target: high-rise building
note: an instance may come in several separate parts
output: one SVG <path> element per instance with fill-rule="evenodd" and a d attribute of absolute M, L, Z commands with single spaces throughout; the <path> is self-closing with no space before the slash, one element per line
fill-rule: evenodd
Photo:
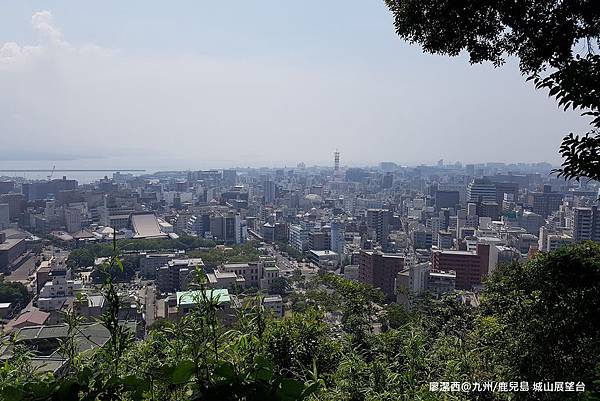
<path fill-rule="evenodd" d="M 562 193 L 551 192 L 551 186 L 545 185 L 542 192 L 535 192 L 530 194 L 529 198 L 529 202 L 532 206 L 532 211 L 535 213 L 540 215 L 545 218 L 547 217 L 555 211 L 559 210 L 563 197 Z"/>
<path fill-rule="evenodd" d="M 237 181 L 237 171 L 234 169 L 228 169 L 222 171 L 222 181 L 224 186 L 228 187 L 232 187 L 236 185 Z"/>
<path fill-rule="evenodd" d="M 452 249 L 453 245 L 453 236 L 452 232 L 448 231 L 440 231 L 438 234 L 438 238 L 437 245 L 439 249 Z"/>
<path fill-rule="evenodd" d="M 8 204 L 0 203 L 0 230 L 2 230 L 8 228 L 10 223 L 10 219 L 9 206 Z"/>
<path fill-rule="evenodd" d="M 202 269 L 204 266 L 203 260 L 199 258 L 193 259 L 174 259 L 170 260 L 164 265 L 158 268 L 156 274 L 157 279 L 156 281 L 160 291 L 165 293 L 186 290 L 191 283 L 196 279 L 196 269 L 198 268 Z"/>
<path fill-rule="evenodd" d="M 426 221 L 426 227 L 432 234 L 432 243 L 433 243 L 437 244 L 438 240 L 438 236 L 439 232 L 442 228 L 441 219 L 438 217 L 432 217 Z M 447 226 L 443 228 L 445 229 Z"/>
<path fill-rule="evenodd" d="M 394 297 L 395 280 L 398 273 L 404 269 L 404 257 L 399 255 L 384 254 L 378 251 L 368 251 L 362 250 L 358 256 L 359 268 L 359 281 L 380 289 L 390 298 Z"/>
<path fill-rule="evenodd" d="M 344 233 L 341 222 L 336 221 L 331 221 L 331 232 L 330 241 L 331 245 L 330 249 L 336 253 L 341 256 L 344 254 L 344 248 L 345 244 Z"/>
<path fill-rule="evenodd" d="M 496 196 L 496 187 L 492 182 L 487 179 L 482 179 L 476 178 L 469 183 L 467 187 L 467 202 L 483 202 L 481 201 L 495 202 L 497 197 Z"/>
<path fill-rule="evenodd" d="M 244 238 L 242 235 L 243 229 L 241 217 L 238 213 L 217 213 L 210 216 L 208 221 L 204 220 L 203 219 L 201 227 L 206 231 L 204 232 L 210 231 L 210 235 L 217 240 L 223 241 L 227 244 L 239 244 L 243 242 Z M 210 230 L 206 230 L 206 227 L 210 227 Z"/>
<path fill-rule="evenodd" d="M 61 190 L 72 190 L 77 188 L 78 184 L 77 180 L 68 180 L 65 176 L 61 179 L 57 179 L 49 181 L 26 183 L 22 184 L 22 191 L 27 201 L 30 201 L 44 199 L 51 197 L 55 197 Z"/>
<path fill-rule="evenodd" d="M 467 216 L 477 216 L 477 204 L 471 202 L 467 204 Z"/>
<path fill-rule="evenodd" d="M 587 240 L 591 240 L 596 242 L 600 242 L 600 213 L 597 206 L 593 206 L 590 208 L 585 208 L 581 207 L 573 209 L 573 237 L 576 242 L 579 242 Z"/>
<path fill-rule="evenodd" d="M 349 168 L 348 170 L 347 168 L 345 175 L 346 181 L 359 182 L 363 181 L 368 175 L 368 173 L 364 170 L 360 168 Z"/>
<path fill-rule="evenodd" d="M 376 231 L 376 239 L 379 243 L 383 245 L 387 244 L 389 232 L 389 226 L 391 222 L 392 218 L 392 211 L 385 209 L 368 209 L 366 212 L 366 220 L 367 226 L 371 229 Z"/>
<path fill-rule="evenodd" d="M 505 195 L 513 196 L 511 197 L 515 200 L 519 199 L 518 198 L 519 190 L 519 184 L 511 182 L 494 182 L 496 189 L 496 196 L 497 194 L 496 202 L 502 204 Z"/>
<path fill-rule="evenodd" d="M 465 171 L 467 176 L 473 177 L 475 174 L 475 166 L 472 164 L 466 164 L 465 167 Z"/>
<path fill-rule="evenodd" d="M 387 189 L 392 188 L 393 184 L 393 174 L 391 173 L 385 173 L 382 180 L 382 187 L 383 189 Z"/>
<path fill-rule="evenodd" d="M 471 290 L 473 286 L 480 285 L 482 278 L 488 274 L 490 269 L 490 244 L 476 244 L 476 251 L 436 250 L 432 252 L 432 270 L 452 271 L 456 271 L 456 289 L 467 290 Z"/>
<path fill-rule="evenodd" d="M 497 220 L 499 218 L 501 209 L 499 204 L 496 202 L 489 202 L 483 201 L 477 205 L 477 215 L 480 217 L 489 217 L 493 220 Z"/>
<path fill-rule="evenodd" d="M 14 192 L 15 188 L 15 182 L 13 181 L 0 181 L 0 194 L 6 194 L 12 192 Z"/>
<path fill-rule="evenodd" d="M 14 239 L 10 238 L 6 238 L 6 234 L 4 232 L 0 232 L 0 272 L 7 273 L 14 262 L 26 251 L 27 247 L 25 239 L 19 238 Z"/>
<path fill-rule="evenodd" d="M 311 250 L 321 251 L 324 250 L 330 250 L 331 246 L 331 242 L 330 233 L 325 231 L 313 231 L 308 234 L 309 248 Z"/>
<path fill-rule="evenodd" d="M 306 226 L 297 224 L 293 224 L 289 226 L 288 237 L 288 243 L 299 252 L 303 252 L 309 249 L 308 247 L 309 243 L 308 239 L 309 231 Z"/>
<path fill-rule="evenodd" d="M 64 209 L 65 225 L 68 233 L 76 233 L 82 229 L 82 224 L 84 216 L 83 217 L 83 212 L 82 208 L 78 207 L 68 207 Z"/>
<path fill-rule="evenodd" d="M 451 208 L 455 209 L 460 202 L 460 195 L 459 191 L 451 190 L 440 190 L 438 189 L 435 193 L 435 206 L 438 211 L 444 208 Z"/>
<path fill-rule="evenodd" d="M 535 213 L 527 211 L 523 211 L 522 213 L 517 214 L 517 222 L 519 226 L 525 229 L 527 233 L 534 234 L 538 234 L 541 228 L 545 223 L 545 219 L 541 216 Z"/>
<path fill-rule="evenodd" d="M 433 235 L 431 230 L 427 229 L 418 229 L 412 231 L 412 243 L 414 249 L 430 249 L 433 244 Z"/>
<path fill-rule="evenodd" d="M 264 203 L 267 204 L 273 204 L 276 196 L 276 187 L 275 182 L 269 179 L 268 179 L 264 181 Z"/>
<path fill-rule="evenodd" d="M 0 195 L 0 203 L 9 205 L 9 216 L 11 221 L 17 221 L 20 215 L 24 212 L 26 203 L 24 195 L 19 193 L 8 193 Z"/>
<path fill-rule="evenodd" d="M 397 302 L 407 306 L 410 304 L 411 296 L 419 296 L 427 290 L 428 278 L 431 265 L 430 261 L 429 262 L 421 263 L 404 267 L 402 271 L 397 274 L 395 285 L 395 290 L 397 297 Z"/>

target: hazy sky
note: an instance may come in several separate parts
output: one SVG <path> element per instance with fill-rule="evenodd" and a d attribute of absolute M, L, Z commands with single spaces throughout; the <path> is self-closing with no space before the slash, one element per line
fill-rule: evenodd
<path fill-rule="evenodd" d="M 395 35 L 392 18 L 382 1 L 315 0 L 295 1 L 105 1 L 100 2 L 21 0 L 0 2 L 0 167 L 18 165 L 96 168 L 117 168 L 179 169 L 236 166 L 293 166 L 302 161 L 308 164 L 331 164 L 335 148 L 340 150 L 343 165 L 361 165 L 389 161 L 405 164 L 430 163 L 442 158 L 449 161 L 560 161 L 557 152 L 562 135 L 572 130 L 583 131 L 588 125 L 577 113 L 562 113 L 545 92 L 537 92 L 521 77 L 514 62 L 495 71 L 490 65 L 470 66 L 464 57 L 452 58 L 423 54 L 418 46 L 410 46 Z M 90 159 L 84 162 L 68 160 L 80 155 Z"/>

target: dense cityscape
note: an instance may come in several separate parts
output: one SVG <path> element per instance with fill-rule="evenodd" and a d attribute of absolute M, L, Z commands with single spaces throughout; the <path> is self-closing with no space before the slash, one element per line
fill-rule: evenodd
<path fill-rule="evenodd" d="M 153 1 L 78 2 L 55 0 L 0 3 L 0 401 L 600 401 L 600 11 L 595 0 L 457 1 L 422 0 L 262 2 Z"/>
<path fill-rule="evenodd" d="M 3 330 L 6 336 L 16 332 L 31 348 L 66 335 L 65 312 L 71 310 L 91 324 L 105 312 L 106 301 L 100 289 L 104 277 L 99 272 L 114 239 L 123 243 L 125 269 L 116 279 L 129 307 L 122 310 L 120 318 L 142 339 L 156 321 L 179 319 L 192 309 L 198 272 L 206 276 L 207 291 L 220 296 L 219 312 L 230 325 L 247 297 L 262 293 L 262 304 L 278 318 L 303 309 L 302 289 L 292 277 L 309 278 L 327 272 L 381 289 L 388 303 L 399 303 L 409 310 L 414 299 L 428 294 L 437 297 L 457 291 L 462 302 L 477 305 L 482 282 L 499 264 L 526 261 L 541 251 L 554 251 L 562 246 L 587 240 L 600 242 L 600 220 L 597 203 L 600 188 L 596 182 L 570 182 L 551 176 L 549 164 L 445 164 L 442 159 L 436 165 L 408 167 L 385 161 L 376 167 L 343 168 L 339 151 L 333 154 L 331 167 L 307 167 L 301 163 L 295 168 L 232 169 L 157 173 L 137 176 L 118 172 L 86 185 L 66 177 L 43 180 L 3 177 L 0 186 L 0 270 L 4 278 L 1 284 L 20 283 L 26 291 L 0 303 Z M 54 348 L 32 359 L 41 371 L 59 372 L 67 362 Z M 10 355 L 11 347 L 4 347 L 2 357 Z M 332 323 L 341 318 L 332 312 Z"/>

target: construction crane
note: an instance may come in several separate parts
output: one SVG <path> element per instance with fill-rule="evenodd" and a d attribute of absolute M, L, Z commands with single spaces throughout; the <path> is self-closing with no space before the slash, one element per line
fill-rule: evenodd
<path fill-rule="evenodd" d="M 51 171 L 50 170 L 50 174 L 47 177 L 48 180 L 52 180 L 51 179 L 54 173 L 56 166 L 54 165 Z"/>

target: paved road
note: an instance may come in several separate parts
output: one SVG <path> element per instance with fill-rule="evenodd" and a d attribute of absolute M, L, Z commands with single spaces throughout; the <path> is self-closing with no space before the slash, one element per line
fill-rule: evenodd
<path fill-rule="evenodd" d="M 29 276 L 34 273 L 36 269 L 35 265 L 36 257 L 32 254 L 28 259 L 23 262 L 21 266 L 15 270 L 7 277 L 7 281 L 27 281 Z"/>
<path fill-rule="evenodd" d="M 275 257 L 276 263 L 280 270 L 283 275 L 287 272 L 291 272 L 297 268 L 297 263 L 293 260 L 291 260 L 283 256 L 279 251 L 275 249 L 275 247 L 271 245 L 267 245 L 266 248 L 270 255 Z"/>
<path fill-rule="evenodd" d="M 156 306 L 155 293 L 155 289 L 154 285 L 150 285 L 144 288 L 145 294 L 145 318 L 147 327 L 151 325 L 155 321 L 156 315 Z"/>

